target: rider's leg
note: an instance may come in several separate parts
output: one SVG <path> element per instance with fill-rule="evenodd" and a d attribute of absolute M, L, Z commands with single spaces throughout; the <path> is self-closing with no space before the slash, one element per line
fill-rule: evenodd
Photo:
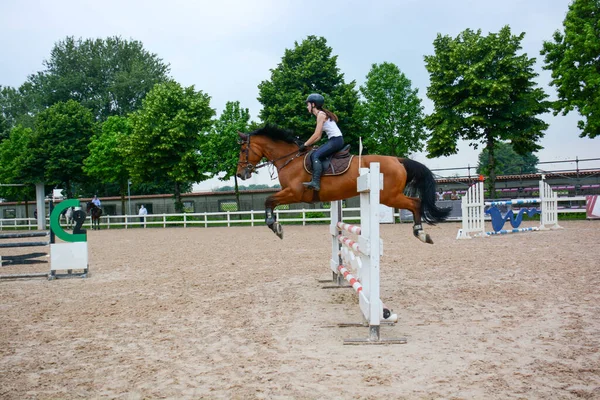
<path fill-rule="evenodd" d="M 342 137 L 333 137 L 327 141 L 324 145 L 320 147 L 311 154 L 311 158 L 313 170 L 312 179 L 310 182 L 304 182 L 303 184 L 309 189 L 313 189 L 316 191 L 320 191 L 320 181 L 322 173 L 322 160 L 340 150 L 343 148 L 344 142 Z"/>
<path fill-rule="evenodd" d="M 303 185 L 308 189 L 313 189 L 316 191 L 320 191 L 320 180 L 323 170 L 322 161 L 316 156 L 311 157 L 312 167 L 312 180 L 309 182 L 303 182 Z"/>

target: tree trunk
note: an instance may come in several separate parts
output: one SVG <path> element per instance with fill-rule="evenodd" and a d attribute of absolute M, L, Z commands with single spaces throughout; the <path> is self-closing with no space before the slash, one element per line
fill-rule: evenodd
<path fill-rule="evenodd" d="M 234 175 L 235 194 L 236 196 L 237 209 L 238 211 L 242 211 L 241 208 L 240 200 L 240 196 L 238 184 L 238 180 L 236 175 Z"/>
<path fill-rule="evenodd" d="M 488 159 L 489 177 L 488 184 L 489 198 L 494 199 L 496 198 L 495 184 L 496 180 L 496 170 L 494 152 L 494 146 L 495 142 L 492 136 L 488 135 L 487 141 Z"/>
<path fill-rule="evenodd" d="M 125 195 L 127 188 L 127 183 L 120 182 L 120 187 L 121 205 L 122 215 L 127 215 L 129 214 L 129 210 L 126 210 L 125 207 Z"/>
<path fill-rule="evenodd" d="M 174 192 L 175 200 L 175 207 L 176 213 L 182 213 L 183 211 L 183 204 L 181 200 L 181 195 L 179 182 L 175 182 L 175 194 Z"/>
<path fill-rule="evenodd" d="M 72 193 L 71 190 L 71 184 L 70 180 L 67 180 L 66 183 L 66 189 L 67 199 L 70 199 L 74 198 Z M 53 198 L 53 193 L 52 196 Z"/>

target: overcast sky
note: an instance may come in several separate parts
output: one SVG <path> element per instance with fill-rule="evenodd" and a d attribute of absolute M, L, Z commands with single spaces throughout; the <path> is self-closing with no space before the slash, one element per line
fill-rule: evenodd
<path fill-rule="evenodd" d="M 250 110 L 252 119 L 257 120 L 261 106 L 257 99 L 259 82 L 270 79 L 270 71 L 280 62 L 284 52 L 310 35 L 325 37 L 338 59 L 338 65 L 347 82 L 355 80 L 360 87 L 373 63 L 392 62 L 400 68 L 418 89 L 427 113 L 432 112 L 432 104 L 426 96 L 429 79 L 422 56 L 434 54 L 432 44 L 438 33 L 454 37 L 467 28 L 497 33 L 503 25 L 510 25 L 513 34 L 526 33 L 522 44 L 524 52 L 537 59 L 538 84 L 554 99 L 556 91 L 549 86 L 550 72 L 541 70 L 543 59 L 539 54 L 544 40 L 550 40 L 553 32 L 561 28 L 570 0 L 382 0 L 373 1 L 333 0 L 323 2 L 278 0 L 225 0 L 117 1 L 55 0 L 51 1 L 1 0 L 0 5 L 0 85 L 18 87 L 31 74 L 43 69 L 42 61 L 48 58 L 53 45 L 67 36 L 87 38 L 103 38 L 116 35 L 141 41 L 146 49 L 170 64 L 172 77 L 185 86 L 193 85 L 211 96 L 211 105 L 219 114 L 227 101 L 237 101 Z M 600 157 L 600 139 L 581 139 L 576 124 L 578 114 L 572 113 L 565 117 L 548 115 L 542 117 L 551 125 L 541 143 L 544 149 L 537 153 L 540 161 L 548 161 Z M 412 157 L 432 168 L 476 166 L 478 153 L 463 142 L 457 155 L 429 160 L 421 152 Z M 208 189 L 225 183 L 211 180 L 199 185 L 196 189 Z M 249 183 L 274 183 L 263 173 Z M 583 168 L 599 167 L 598 162 L 579 164 Z M 566 165 L 545 165 L 548 169 L 564 168 Z"/>

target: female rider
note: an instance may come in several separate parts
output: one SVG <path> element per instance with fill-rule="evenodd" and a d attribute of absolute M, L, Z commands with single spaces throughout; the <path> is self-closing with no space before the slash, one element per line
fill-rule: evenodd
<path fill-rule="evenodd" d="M 343 148 L 344 144 L 342 133 L 337 125 L 338 119 L 334 113 L 328 110 L 323 108 L 324 102 L 324 97 L 319 94 L 310 94 L 306 101 L 308 112 L 316 116 L 317 122 L 315 130 L 313 134 L 304 144 L 305 148 L 316 143 L 321 139 L 324 130 L 328 138 L 327 142 L 311 153 L 311 160 L 313 169 L 312 180 L 309 182 L 302 182 L 309 189 L 320 190 L 320 179 L 323 172 L 322 162 L 326 157 L 335 153 Z"/>

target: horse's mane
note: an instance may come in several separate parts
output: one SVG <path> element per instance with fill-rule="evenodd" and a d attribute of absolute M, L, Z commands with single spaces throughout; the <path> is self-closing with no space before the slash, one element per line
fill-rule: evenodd
<path fill-rule="evenodd" d="M 271 139 L 283 141 L 287 143 L 297 143 L 297 138 L 291 130 L 279 128 L 273 125 L 267 125 L 263 127 L 258 129 L 248 134 L 252 136 L 256 135 L 265 136 Z"/>

